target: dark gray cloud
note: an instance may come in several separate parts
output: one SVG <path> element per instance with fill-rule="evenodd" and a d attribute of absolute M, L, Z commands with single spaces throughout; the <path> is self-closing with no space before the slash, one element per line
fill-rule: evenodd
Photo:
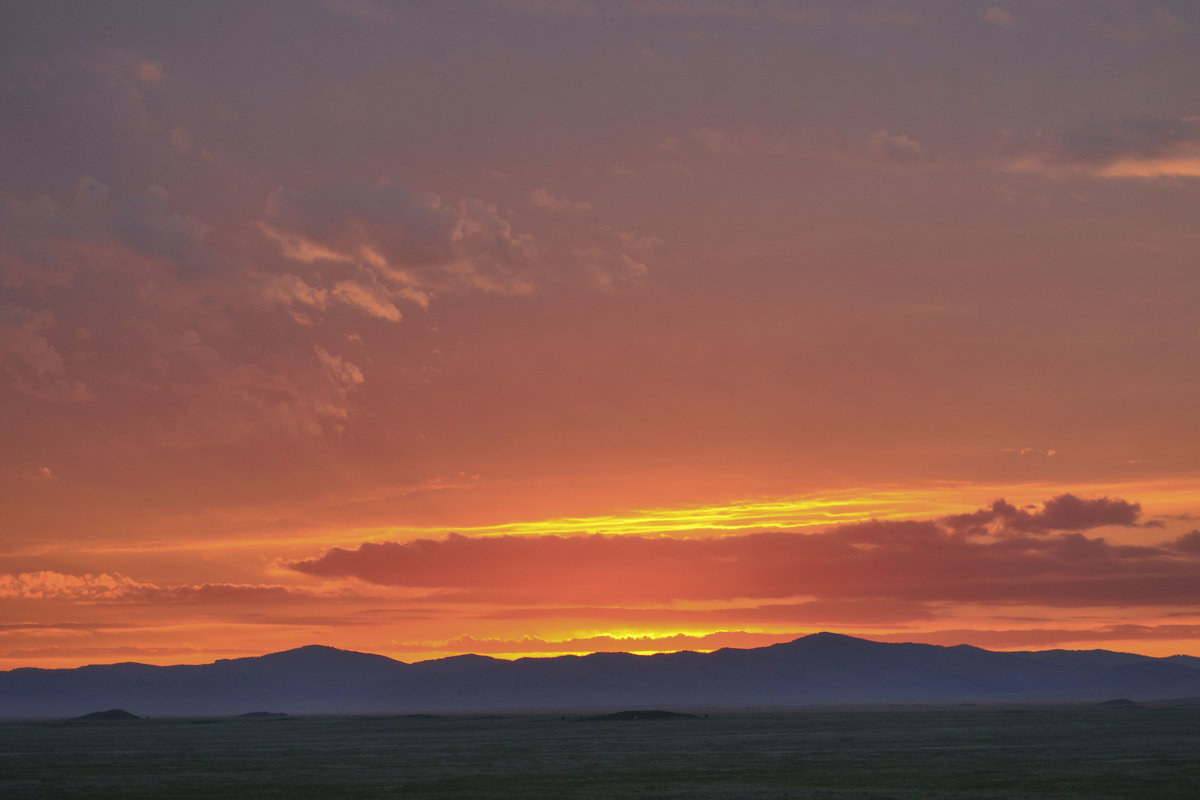
<path fill-rule="evenodd" d="M 948 516 L 942 522 L 953 529 L 966 531 L 977 530 L 990 526 L 998 526 L 1002 531 L 1042 533 L 1059 530 L 1082 530 L 1109 525 L 1132 526 L 1137 524 L 1141 513 L 1140 504 L 1106 497 L 1086 499 L 1067 493 L 1045 501 L 1040 511 L 1018 508 L 1001 499 L 994 501 L 991 507 L 967 514 Z"/>
<path fill-rule="evenodd" d="M 390 183 L 346 182 L 303 192 L 278 188 L 267 200 L 266 219 L 272 225 L 301 235 L 328 248 L 334 253 L 362 259 L 362 248 L 369 248 L 381 256 L 391 259 L 401 268 L 443 264 L 452 257 L 455 232 L 459 225 L 459 214 L 435 196 Z"/>
<path fill-rule="evenodd" d="M 1200 530 L 1194 530 L 1181 536 L 1169 544 L 1170 547 L 1179 551 L 1192 554 L 1200 554 Z"/>
<path fill-rule="evenodd" d="M 764 533 L 705 539 L 656 539 L 632 536 L 449 537 L 445 539 L 361 544 L 356 550 L 333 548 L 320 557 L 289 564 L 297 572 L 328 578 L 353 577 L 379 584 L 428 589 L 448 601 L 628 604 L 643 602 L 810 596 L 822 601 L 885 600 L 913 603 L 950 602 L 1002 602 L 1069 606 L 1192 603 L 1200 564 L 1186 547 L 1118 545 L 1074 531 L 1106 525 L 1132 525 L 1139 506 L 1117 499 L 1081 500 L 1069 494 L 1046 501 L 1041 511 L 1031 513 L 998 501 L 991 509 L 941 520 L 875 521 L 837 527 L 818 534 Z M 983 524 L 999 524 L 996 535 L 981 535 Z"/>
<path fill-rule="evenodd" d="M 1200 173 L 1200 116 L 1140 116 L 1101 121 L 1094 120 L 1060 132 L 1013 139 L 1008 146 L 1012 154 L 1011 164 L 1016 168 L 1051 173 L 1079 172 L 1096 175 L 1118 177 L 1195 176 Z"/>
<path fill-rule="evenodd" d="M 1200 117 L 1173 118 L 1169 117 L 1140 117 L 1101 123 L 1093 123 L 1070 130 L 1054 139 L 1052 153 L 1064 161 L 1094 164 L 1107 164 L 1122 158 L 1149 158 L 1169 155 L 1183 145 L 1200 145 Z"/>

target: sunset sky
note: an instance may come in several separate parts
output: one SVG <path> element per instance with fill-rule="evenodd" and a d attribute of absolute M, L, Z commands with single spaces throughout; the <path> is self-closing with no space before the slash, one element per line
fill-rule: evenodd
<path fill-rule="evenodd" d="M 1200 3 L 1103 0 L 805 2 L 710 0 L 496 0 L 492 2 L 5 2 L 0 10 L 0 669 L 116 662 L 199 663 L 317 643 L 417 660 L 469 652 L 499 656 L 760 646 L 827 629 L 869 638 L 1006 649 L 1091 648 L 1200 655 Z"/>

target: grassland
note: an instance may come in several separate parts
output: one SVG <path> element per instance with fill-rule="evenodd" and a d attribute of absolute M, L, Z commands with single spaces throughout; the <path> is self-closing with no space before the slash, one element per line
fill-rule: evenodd
<path fill-rule="evenodd" d="M 672 798 L 1200 798 L 1200 708 L 1074 707 L 1016 710 L 984 708 L 718 713 L 707 719 L 583 721 L 574 716 L 411 718 L 313 718 L 0 723 L 0 798 L 370 798 L 641 797 Z"/>

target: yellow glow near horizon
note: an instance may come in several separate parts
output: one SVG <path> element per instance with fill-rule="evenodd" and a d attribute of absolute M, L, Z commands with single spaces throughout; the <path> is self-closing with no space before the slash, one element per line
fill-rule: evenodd
<path fill-rule="evenodd" d="M 1052 484 L 952 484 L 918 487 L 858 488 L 818 494 L 735 500 L 726 503 L 635 510 L 623 514 L 556 518 L 485 525 L 421 528 L 394 526 L 357 530 L 364 542 L 402 535 L 444 533 L 449 531 L 480 536 L 576 534 L 639 535 L 721 534 L 756 529 L 792 530 L 865 521 L 927 518 L 975 510 L 1001 497 L 1019 505 L 1042 502 L 1059 493 L 1070 492 L 1087 496 L 1117 493 L 1130 494 L 1129 500 L 1159 507 L 1156 512 L 1193 507 L 1200 478 L 1190 480 L 1096 483 L 1068 486 Z"/>
<path fill-rule="evenodd" d="M 453 641 L 412 643 L 400 651 L 387 651 L 391 657 L 406 661 L 437 659 L 469 652 L 493 658 L 508 660 L 590 654 L 604 652 L 618 652 L 642 655 L 687 651 L 708 653 L 724 648 L 753 648 L 790 640 L 809 634 L 809 630 L 792 626 L 783 630 L 773 631 L 754 629 L 738 630 L 718 629 L 702 632 L 646 633 L 598 633 L 560 639 L 520 639 L 484 638 L 472 640 L 473 645 L 494 645 L 496 649 L 477 646 L 468 651 L 463 650 L 462 642 Z"/>
<path fill-rule="evenodd" d="M 255 536 L 174 542 L 160 541 L 70 548 L 75 553 L 141 553 L 263 548 L 356 546 L 364 542 L 405 541 L 421 538 L 441 538 L 453 532 L 473 536 L 521 536 L 590 534 L 689 537 L 723 535 L 755 530 L 798 530 L 873 520 L 919 519 L 972 511 L 1001 497 L 1017 505 L 1038 504 L 1059 493 L 1070 492 L 1083 496 L 1118 495 L 1142 505 L 1144 511 L 1151 514 L 1176 512 L 1194 508 L 1200 485 L 1200 475 L 1179 478 L 1116 482 L 995 484 L 950 483 L 926 486 L 858 488 L 803 495 L 733 500 L 720 503 L 640 509 L 606 515 L 563 517 L 473 525 L 404 526 L 396 525 L 318 531 L 300 536 Z M 52 544 L 18 551 L 21 555 L 42 554 L 60 549 Z"/>

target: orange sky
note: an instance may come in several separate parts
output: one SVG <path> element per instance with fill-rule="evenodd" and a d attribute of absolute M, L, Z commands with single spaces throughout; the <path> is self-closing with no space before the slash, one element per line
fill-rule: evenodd
<path fill-rule="evenodd" d="M 1200 375 L 1200 235 L 1200 14 L 1191 3 L 911 3 L 483 1 L 451 4 L 334 0 L 322 3 L 253 2 L 225 9 L 136 2 L 117 8 L 10 2 L 0 36 L 0 611 L 0 668 L 113 662 L 192 663 L 321 643 L 413 660 L 467 652 L 497 655 L 754 647 L 825 629 L 873 638 L 1014 649 L 1093 648 L 1200 655 Z"/>

